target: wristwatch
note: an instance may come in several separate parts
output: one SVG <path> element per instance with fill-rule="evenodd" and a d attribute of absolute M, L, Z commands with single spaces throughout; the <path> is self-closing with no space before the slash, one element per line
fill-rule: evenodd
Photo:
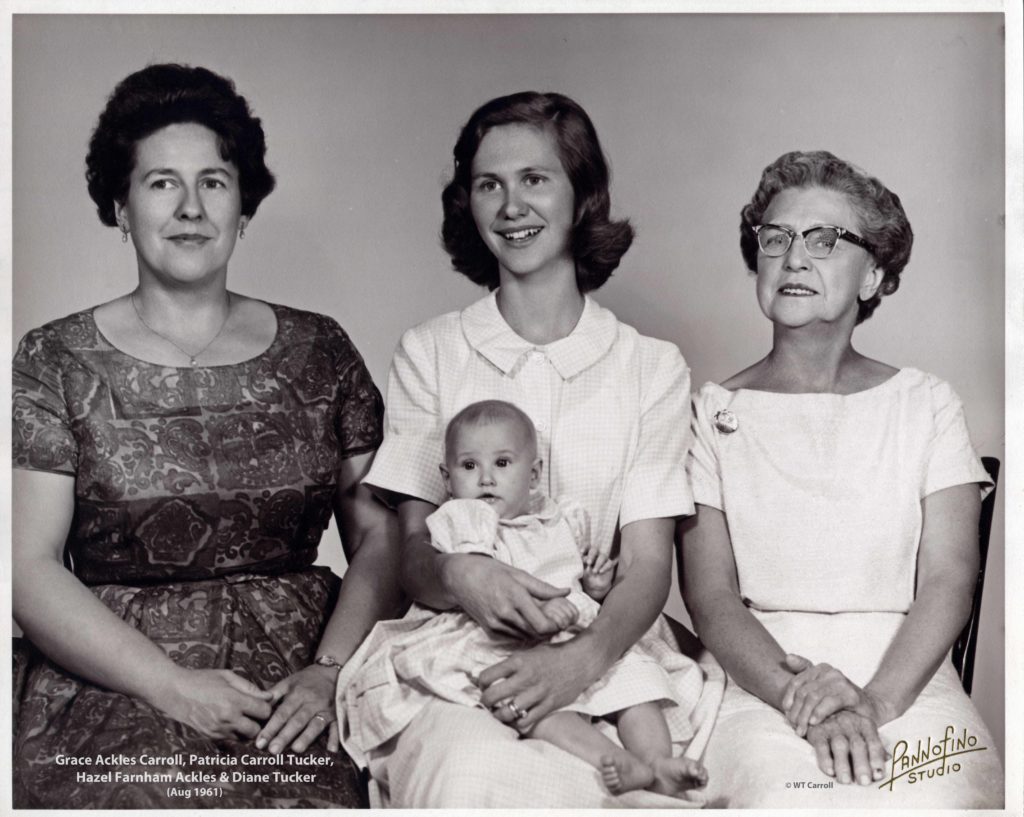
<path fill-rule="evenodd" d="M 315 659 L 314 663 L 321 666 L 338 668 L 340 670 L 342 666 L 342 663 L 332 656 L 327 654 L 319 656 Z"/>

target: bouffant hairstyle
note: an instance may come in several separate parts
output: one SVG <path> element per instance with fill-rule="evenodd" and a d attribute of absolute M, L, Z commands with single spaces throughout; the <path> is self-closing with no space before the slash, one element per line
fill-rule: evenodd
<path fill-rule="evenodd" d="M 774 196 L 786 188 L 819 187 L 834 190 L 845 195 L 860 222 L 855 232 L 870 244 L 873 258 L 885 273 L 881 284 L 871 299 L 859 301 L 857 324 L 869 318 L 880 303 L 882 296 L 894 293 L 899 287 L 901 274 L 909 259 L 913 242 L 913 233 L 899 197 L 878 180 L 851 164 L 826 151 L 792 151 L 781 156 L 764 170 L 759 185 L 750 202 L 741 211 L 740 240 L 741 250 L 748 269 L 756 273 L 759 245 L 753 227 L 759 225 Z"/>
<path fill-rule="evenodd" d="M 532 421 L 520 408 L 506 401 L 492 399 L 477 402 L 467 405 L 452 418 L 446 429 L 444 441 L 446 459 L 454 454 L 453 448 L 457 436 L 460 430 L 469 426 L 485 425 L 498 422 L 509 422 L 518 425 L 534 456 L 536 456 L 537 446 L 536 430 Z"/>
<path fill-rule="evenodd" d="M 266 149 L 264 133 L 259 119 L 253 116 L 245 99 L 236 92 L 232 81 L 205 68 L 174 64 L 154 64 L 130 75 L 118 84 L 109 98 L 92 135 L 86 160 L 86 177 L 90 196 L 96 204 L 100 220 L 107 226 L 116 226 L 114 202 L 124 203 L 128 195 L 130 176 L 134 167 L 138 142 L 166 126 L 184 123 L 199 123 L 217 134 L 222 158 L 238 167 L 242 215 L 252 218 L 261 202 L 274 189 L 275 181 L 264 160 Z"/>
<path fill-rule="evenodd" d="M 494 289 L 499 285 L 498 263 L 477 232 L 470 207 L 472 161 L 485 135 L 494 127 L 513 124 L 526 125 L 542 130 L 553 137 L 560 159 L 574 190 L 574 217 L 570 249 L 576 264 L 577 283 L 581 292 L 596 290 L 607 281 L 632 243 L 634 232 L 628 220 L 613 221 L 610 217 L 609 169 L 592 122 L 579 104 L 562 94 L 531 92 L 518 93 L 491 100 L 475 111 L 463 128 L 454 149 L 454 176 L 442 193 L 444 216 L 442 231 L 443 243 L 452 260 L 452 266 L 475 283 Z"/>

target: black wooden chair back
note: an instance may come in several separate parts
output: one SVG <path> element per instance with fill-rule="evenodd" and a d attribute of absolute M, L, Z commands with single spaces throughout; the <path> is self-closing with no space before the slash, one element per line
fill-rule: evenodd
<path fill-rule="evenodd" d="M 971 694 L 982 599 L 989 542 L 994 510 L 996 490 L 994 486 L 982 503 L 978 529 L 979 549 L 979 568 L 970 616 L 952 649 L 952 660 L 967 695 Z M 982 464 L 996 487 L 1000 470 L 1000 460 L 993 457 L 982 457 Z"/>

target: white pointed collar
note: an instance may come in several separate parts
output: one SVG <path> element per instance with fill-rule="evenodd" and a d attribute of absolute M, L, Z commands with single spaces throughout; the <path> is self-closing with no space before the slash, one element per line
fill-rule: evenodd
<path fill-rule="evenodd" d="M 498 526 L 514 528 L 521 528 L 539 525 L 547 525 L 558 520 L 561 514 L 561 508 L 555 500 L 543 494 L 535 492 L 530 495 L 525 512 L 519 516 L 508 519 L 499 519 Z"/>
<path fill-rule="evenodd" d="M 460 316 L 463 332 L 470 345 L 485 358 L 506 374 L 513 373 L 531 351 L 539 351 L 546 356 L 563 379 L 568 380 L 591 366 L 607 354 L 617 337 L 618 322 L 613 313 L 601 306 L 589 296 L 585 296 L 583 311 L 577 324 L 566 337 L 545 345 L 532 344 L 517 334 L 506 322 L 497 306 L 495 291 L 463 310 Z"/>

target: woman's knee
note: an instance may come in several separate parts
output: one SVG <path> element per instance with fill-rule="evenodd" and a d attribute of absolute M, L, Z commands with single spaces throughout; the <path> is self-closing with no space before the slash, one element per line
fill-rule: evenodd
<path fill-rule="evenodd" d="M 439 703 L 427 707 L 410 724 L 399 740 L 387 763 L 392 806 L 425 808 L 434 807 L 450 808 L 480 806 L 493 794 L 495 781 L 503 778 L 500 747 L 504 744 L 518 742 L 518 736 L 483 710 Z"/>

